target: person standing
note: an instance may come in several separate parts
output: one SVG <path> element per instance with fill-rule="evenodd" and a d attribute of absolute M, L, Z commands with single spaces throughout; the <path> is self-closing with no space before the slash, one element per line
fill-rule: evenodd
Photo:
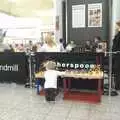
<path fill-rule="evenodd" d="M 40 52 L 59 52 L 59 50 L 57 46 L 55 41 L 53 39 L 51 35 L 48 35 L 47 37 L 46 35 L 45 42 L 42 47 L 41 46 Z"/>
<path fill-rule="evenodd" d="M 10 43 L 9 48 L 10 46 L 10 52 L 14 52 L 14 49 L 12 45 Z"/>
<path fill-rule="evenodd" d="M 56 69 L 56 63 L 52 61 L 48 61 L 46 64 L 46 70 L 44 74 L 45 82 L 44 86 L 45 92 L 45 98 L 47 102 L 55 102 L 55 99 L 57 95 L 57 80 L 58 76 L 61 76 L 65 74 L 65 72 L 61 72 L 54 69 Z"/>
<path fill-rule="evenodd" d="M 92 52 L 92 48 L 91 44 L 89 40 L 88 39 L 85 43 L 85 52 Z"/>
<path fill-rule="evenodd" d="M 33 44 L 34 43 L 30 40 L 28 43 L 27 45 L 26 43 L 25 50 L 27 52 L 32 52 Z"/>
<path fill-rule="evenodd" d="M 119 52 L 120 50 L 120 22 L 119 20 L 116 24 L 116 27 L 117 33 L 114 38 L 113 41 L 112 51 L 115 52 L 119 51 L 118 52 L 118 53 L 114 54 L 113 55 L 113 72 L 115 75 L 115 85 L 117 90 L 120 90 L 120 52 Z"/>
<path fill-rule="evenodd" d="M 96 53 L 98 49 L 99 44 L 101 41 L 101 37 L 97 36 L 94 38 L 94 39 L 92 47 L 93 50 L 92 51 Z"/>
<path fill-rule="evenodd" d="M 61 52 L 65 52 L 64 44 L 64 40 L 62 39 L 60 39 L 59 42 L 59 51 Z"/>
<path fill-rule="evenodd" d="M 68 52 L 72 52 L 73 50 L 76 46 L 77 45 L 73 42 L 75 41 L 70 41 L 70 42 L 66 47 L 66 51 Z"/>

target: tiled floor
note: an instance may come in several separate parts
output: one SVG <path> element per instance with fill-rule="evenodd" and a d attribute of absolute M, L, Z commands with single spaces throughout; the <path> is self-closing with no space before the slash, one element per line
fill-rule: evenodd
<path fill-rule="evenodd" d="M 90 104 L 81 102 L 65 101 L 60 101 L 55 104 L 51 104 L 45 103 L 44 99 L 45 98 L 37 95 L 35 89 L 24 88 L 24 86 L 17 86 L 14 84 L 0 84 L 0 120 L 120 120 L 120 96 L 110 98 L 106 96 L 103 96 L 101 104 Z"/>

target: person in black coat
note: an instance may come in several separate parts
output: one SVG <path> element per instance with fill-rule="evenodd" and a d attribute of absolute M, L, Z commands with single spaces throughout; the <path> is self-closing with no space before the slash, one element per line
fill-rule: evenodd
<path fill-rule="evenodd" d="M 99 43 L 102 41 L 100 36 L 95 36 L 92 46 L 92 51 L 96 53 L 97 51 L 98 46 L 99 48 Z"/>
<path fill-rule="evenodd" d="M 119 54 L 120 48 L 120 21 L 116 23 L 116 27 L 117 33 L 113 40 L 113 44 L 112 49 L 113 52 L 118 52 L 115 54 L 113 54 L 113 72 L 115 75 L 115 85 L 117 90 L 120 90 L 120 52 Z"/>
<path fill-rule="evenodd" d="M 90 41 L 88 39 L 85 43 L 85 47 L 84 45 L 85 49 L 85 52 L 92 52 L 92 46 Z"/>

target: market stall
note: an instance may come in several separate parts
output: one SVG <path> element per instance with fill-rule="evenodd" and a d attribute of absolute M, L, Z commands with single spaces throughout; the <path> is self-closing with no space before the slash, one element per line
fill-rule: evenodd
<path fill-rule="evenodd" d="M 44 75 L 44 71 L 43 66 L 45 62 L 51 60 L 56 62 L 57 68 L 60 71 L 65 71 L 66 73 L 63 77 L 62 75 L 63 81 L 62 80 L 63 85 L 64 95 L 64 99 L 81 99 L 100 101 L 101 100 L 103 77 L 103 54 L 85 53 L 45 53 L 37 53 L 36 56 L 36 63 L 37 68 L 36 73 L 36 78 L 43 79 Z M 81 92 L 82 94 L 82 98 L 81 97 Z M 61 82 L 60 80 L 59 82 Z M 59 88 L 59 85 L 58 86 Z"/>
<path fill-rule="evenodd" d="M 25 53 L 19 53 L 3 52 L 5 53 L 0 53 L 0 82 L 6 83 L 10 83 L 14 82 L 18 84 L 25 84 L 27 77 L 28 79 L 28 75 L 27 64 L 26 57 Z"/>
<path fill-rule="evenodd" d="M 70 99 L 74 100 L 79 99 L 87 99 L 98 101 L 102 100 L 101 99 L 101 96 L 103 84 L 103 54 L 99 53 L 98 54 L 94 53 L 35 53 L 34 57 L 35 57 L 35 70 L 36 71 L 31 73 L 33 74 L 35 73 L 35 77 L 40 79 L 40 81 L 44 79 L 44 74 L 45 68 L 43 67 L 45 63 L 45 62 L 50 60 L 55 61 L 57 66 L 57 70 L 61 71 L 65 71 L 66 74 L 58 81 L 58 88 L 62 88 L 64 91 L 64 99 Z M 0 82 L 15 82 L 19 84 L 25 84 L 30 77 L 29 76 L 29 64 L 27 60 L 28 56 L 24 53 L 0 53 Z M 31 78 L 31 82 L 35 82 L 32 76 Z M 41 84 L 44 85 L 44 82 Z M 81 98 L 81 94 L 82 94 L 82 98 Z"/>

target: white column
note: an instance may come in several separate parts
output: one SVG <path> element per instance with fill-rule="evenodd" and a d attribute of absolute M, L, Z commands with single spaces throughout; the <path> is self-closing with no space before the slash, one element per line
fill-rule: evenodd
<path fill-rule="evenodd" d="M 55 28 L 55 37 L 56 41 L 59 41 L 60 38 L 62 38 L 62 1 L 64 0 L 53 0 L 54 2 L 54 8 L 56 12 L 54 13 L 56 13 L 55 16 L 55 25 L 56 23 L 56 16 L 59 16 L 59 30 L 56 30 Z"/>
<path fill-rule="evenodd" d="M 120 9 L 120 0 L 112 0 L 113 4 L 112 5 L 112 19 L 113 23 L 112 21 L 113 25 L 111 26 L 113 26 L 112 30 L 113 34 L 113 38 L 115 34 L 115 24 L 119 19 L 120 21 L 120 11 L 119 13 Z"/>

